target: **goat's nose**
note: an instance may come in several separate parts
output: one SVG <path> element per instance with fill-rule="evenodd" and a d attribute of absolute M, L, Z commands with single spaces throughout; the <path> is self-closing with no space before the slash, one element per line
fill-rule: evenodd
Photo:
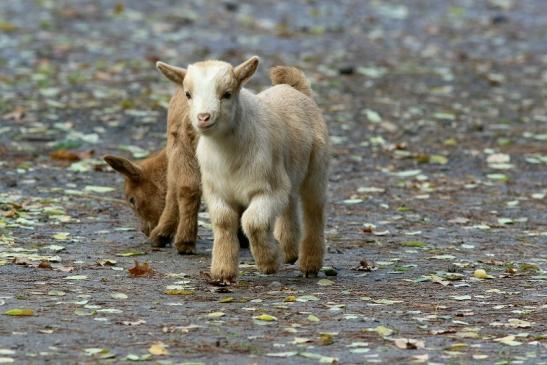
<path fill-rule="evenodd" d="M 199 113 L 198 116 L 198 120 L 202 122 L 206 122 L 210 120 L 211 114 L 209 113 Z"/>

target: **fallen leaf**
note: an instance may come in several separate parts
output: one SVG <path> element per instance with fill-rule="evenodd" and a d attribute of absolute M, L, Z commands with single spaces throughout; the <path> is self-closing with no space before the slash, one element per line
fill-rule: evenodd
<path fill-rule="evenodd" d="M 366 260 L 364 259 L 360 261 L 359 266 L 357 266 L 351 269 L 351 270 L 360 271 L 370 272 L 376 270 L 377 268 L 378 267 L 374 266 L 374 263 L 370 263 Z"/>
<path fill-rule="evenodd" d="M 117 254 L 117 256 L 126 257 L 137 256 L 146 255 L 146 253 L 141 251 L 128 251 L 126 252 L 125 252 Z"/>
<path fill-rule="evenodd" d="M 164 342 L 159 341 L 157 342 L 152 343 L 148 350 L 152 355 L 160 356 L 164 355 L 168 355 L 169 353 L 166 348 L 168 347 L 163 343 Z"/>
<path fill-rule="evenodd" d="M 323 333 L 321 335 L 320 333 L 319 341 L 321 345 L 325 346 L 330 345 L 334 342 L 333 337 L 331 334 Z"/>
<path fill-rule="evenodd" d="M 34 314 L 32 309 L 27 309 L 13 308 L 15 309 L 11 309 L 4 312 L 5 315 L 16 316 L 33 316 Z"/>
<path fill-rule="evenodd" d="M 73 276 L 68 276 L 64 278 L 67 280 L 86 280 L 89 278 L 85 275 L 75 275 Z"/>
<path fill-rule="evenodd" d="M 222 317 L 226 315 L 225 314 L 224 312 L 212 312 L 207 315 L 208 318 L 213 319 L 217 319 Z"/>
<path fill-rule="evenodd" d="M 295 295 L 291 295 L 287 296 L 284 300 L 284 302 L 296 302 L 297 298 Z"/>
<path fill-rule="evenodd" d="M 517 341 L 515 341 L 516 336 L 512 335 L 510 335 L 503 337 L 494 339 L 494 341 L 502 343 L 509 346 L 518 346 L 522 344 L 521 342 Z"/>
<path fill-rule="evenodd" d="M 368 329 L 368 331 L 375 332 L 377 332 L 380 336 L 385 337 L 389 336 L 394 333 L 394 330 L 390 328 L 380 325 L 381 326 L 376 326 L 378 327 Z"/>
<path fill-rule="evenodd" d="M 424 341 L 420 340 L 401 338 L 399 339 L 394 339 L 394 342 L 397 347 L 401 349 L 410 349 L 412 350 L 417 349 L 421 349 L 425 347 L 425 345 Z"/>
<path fill-rule="evenodd" d="M 483 269 L 476 269 L 473 274 L 475 278 L 484 279 L 491 279 L 495 278 L 491 275 L 488 275 L 486 271 Z"/>
<path fill-rule="evenodd" d="M 320 286 L 330 286 L 335 284 L 335 282 L 328 279 L 322 279 L 317 282 L 317 284 Z"/>
<path fill-rule="evenodd" d="M 84 191 L 88 192 L 97 193 L 105 193 L 115 191 L 115 188 L 102 186 L 98 186 L 88 185 L 89 186 L 85 186 Z"/>
<path fill-rule="evenodd" d="M 282 357 L 284 358 L 293 356 L 298 354 L 298 352 L 294 351 L 289 351 L 287 352 L 271 353 L 267 353 L 266 356 L 271 357 Z"/>
<path fill-rule="evenodd" d="M 80 161 L 81 159 L 78 154 L 72 152 L 65 149 L 61 149 L 54 151 L 49 154 L 49 157 L 54 160 L 66 161 L 70 161 L 72 162 L 76 161 Z"/>
<path fill-rule="evenodd" d="M 252 317 L 254 318 L 254 319 L 262 321 L 266 321 L 270 322 L 271 321 L 277 321 L 278 319 L 274 316 L 266 314 L 262 314 L 262 315 Z"/>
<path fill-rule="evenodd" d="M 164 291 L 164 294 L 171 295 L 191 295 L 195 293 L 191 290 L 181 289 L 168 289 Z"/>
<path fill-rule="evenodd" d="M 455 296 L 450 296 L 454 299 L 460 301 L 469 300 L 471 299 L 471 295 L 457 295 Z"/>
<path fill-rule="evenodd" d="M 315 316 L 314 314 L 310 314 L 309 316 L 308 314 L 307 320 L 311 322 L 320 322 L 320 321 L 319 317 Z"/>
<path fill-rule="evenodd" d="M 135 261 L 135 266 L 132 268 L 128 269 L 129 274 L 134 277 L 151 276 L 154 272 L 150 265 L 146 262 L 145 262 L 141 264 L 136 260 Z"/>
<path fill-rule="evenodd" d="M 128 296 L 124 293 L 118 292 L 114 292 L 116 293 L 112 293 L 111 296 L 114 299 L 123 300 L 128 298 Z"/>

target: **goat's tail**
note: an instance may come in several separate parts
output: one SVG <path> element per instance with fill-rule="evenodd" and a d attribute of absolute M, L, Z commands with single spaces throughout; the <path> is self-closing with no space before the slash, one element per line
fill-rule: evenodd
<path fill-rule="evenodd" d="M 297 68 L 293 67 L 285 66 L 276 66 L 270 69 L 269 73 L 272 85 L 287 84 L 292 87 L 304 94 L 312 98 L 312 91 L 308 80 L 303 72 Z"/>

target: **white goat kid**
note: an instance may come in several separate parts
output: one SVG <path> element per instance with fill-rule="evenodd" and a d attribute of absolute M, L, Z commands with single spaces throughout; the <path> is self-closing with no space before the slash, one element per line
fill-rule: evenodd
<path fill-rule="evenodd" d="M 192 124 L 200 135 L 196 153 L 202 175 L 203 192 L 213 226 L 214 240 L 211 269 L 213 279 L 227 283 L 234 282 L 238 274 L 239 248 L 237 233 L 240 215 L 242 228 L 249 239 L 252 254 L 260 271 L 269 274 L 278 271 L 281 261 L 278 241 L 283 250 L 285 263 L 294 263 L 299 257 L 299 267 L 305 276 L 316 275 L 322 267 L 324 255 L 324 234 L 327 179 L 329 159 L 328 131 L 320 110 L 312 99 L 287 84 L 273 86 L 256 95 L 241 87 L 256 71 L 260 60 L 255 56 L 236 67 L 222 61 L 204 61 L 190 65 L 187 70 L 158 62 L 157 67 L 168 78 L 184 88 L 189 104 L 189 113 Z M 300 233 L 300 204 L 303 209 L 303 239 Z M 302 73 L 302 81 L 307 83 Z"/>

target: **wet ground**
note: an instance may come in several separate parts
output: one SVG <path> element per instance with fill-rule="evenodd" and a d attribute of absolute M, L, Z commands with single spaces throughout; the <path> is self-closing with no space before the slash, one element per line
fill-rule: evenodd
<path fill-rule="evenodd" d="M 547 2 L 539 0 L 440 1 L 268 1 L 256 2 L 168 1 L 76 1 L 27 0 L 0 2 L 0 363 L 43 364 L 105 363 L 302 364 L 324 363 L 439 364 L 546 364 L 547 174 Z M 258 90 L 268 87 L 267 68 L 280 63 L 301 67 L 312 81 L 318 103 L 325 112 L 333 141 L 333 160 L 330 178 L 327 269 L 316 279 L 303 279 L 294 265 L 273 276 L 259 275 L 248 252 L 243 252 L 239 285 L 226 289 L 209 286 L 200 274 L 209 267 L 211 239 L 206 213 L 201 216 L 199 255 L 182 257 L 172 249 L 151 250 L 122 197 L 122 179 L 99 160 L 109 152 L 139 159 L 164 145 L 165 107 L 173 88 L 153 67 L 156 60 L 182 65 L 205 58 L 218 58 L 236 63 L 255 53 L 264 60 L 249 87 Z M 135 277 L 128 272 L 136 260 L 150 264 L 153 274 Z"/>

